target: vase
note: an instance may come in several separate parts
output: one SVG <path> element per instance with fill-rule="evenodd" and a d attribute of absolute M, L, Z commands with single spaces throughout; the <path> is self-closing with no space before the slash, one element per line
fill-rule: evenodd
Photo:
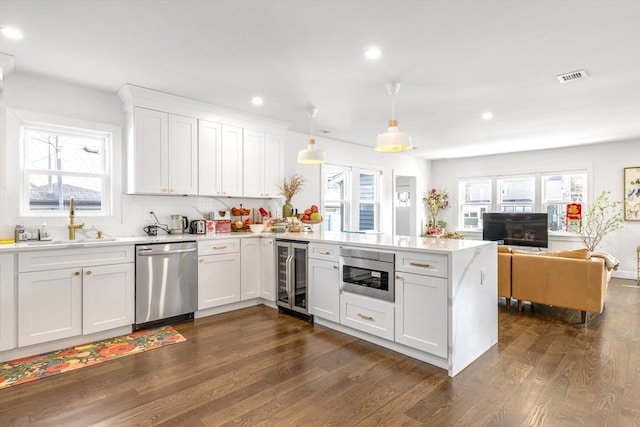
<path fill-rule="evenodd" d="M 286 200 L 285 204 L 283 206 L 282 213 L 284 218 L 292 217 L 293 215 L 293 207 L 290 200 Z"/>

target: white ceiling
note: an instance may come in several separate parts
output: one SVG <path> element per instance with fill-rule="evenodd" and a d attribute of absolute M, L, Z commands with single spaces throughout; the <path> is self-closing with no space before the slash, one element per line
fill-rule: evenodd
<path fill-rule="evenodd" d="M 289 122 L 292 130 L 309 133 L 311 127 L 306 108 L 313 105 L 320 109 L 314 126 L 320 135 L 374 147 L 376 134 L 384 132 L 391 115 L 391 99 L 384 86 L 390 81 L 402 82 L 395 100 L 395 114 L 401 130 L 410 134 L 417 149 L 411 153 L 429 158 L 444 158 L 558 147 L 640 137 L 640 1 L 540 1 L 279 0 L 170 0 L 142 1 L 0 0 L 0 26 L 18 26 L 26 35 L 20 42 L 0 37 L 0 52 L 15 56 L 15 70 L 43 74 L 114 92 L 129 83 Z M 586 68 L 590 77 L 560 85 L 555 75 Z M 378 62 L 367 62 L 362 53 L 370 45 L 377 45 L 384 51 Z M 254 107 L 249 101 L 255 94 L 265 98 L 264 106 Z M 494 112 L 494 120 L 484 122 L 480 116 L 485 110 Z"/>

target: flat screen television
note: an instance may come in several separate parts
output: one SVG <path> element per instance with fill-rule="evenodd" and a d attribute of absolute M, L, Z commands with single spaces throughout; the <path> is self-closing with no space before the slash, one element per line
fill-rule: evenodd
<path fill-rule="evenodd" d="M 483 240 L 496 241 L 501 244 L 517 246 L 538 247 L 548 248 L 548 226 L 546 213 L 483 213 Z"/>

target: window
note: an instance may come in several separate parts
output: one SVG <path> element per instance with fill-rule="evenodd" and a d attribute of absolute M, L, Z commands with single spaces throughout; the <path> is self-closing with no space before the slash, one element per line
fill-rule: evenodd
<path fill-rule="evenodd" d="M 460 203 L 462 223 L 461 225 L 463 229 L 475 229 L 482 228 L 482 219 L 483 213 L 490 211 L 491 205 L 491 190 L 492 184 L 491 179 L 479 179 L 475 180 L 461 180 L 459 186 L 459 193 L 461 197 Z"/>
<path fill-rule="evenodd" d="M 54 125 L 22 123 L 21 128 L 23 168 L 22 203 L 22 215 L 58 215 L 68 209 L 69 199 L 74 198 L 77 211 L 92 212 L 98 214 L 105 214 L 109 213 L 110 187 L 110 170 L 112 133 Z"/>
<path fill-rule="evenodd" d="M 522 175 L 514 175 L 506 177 L 491 177 L 469 178 L 459 180 L 459 228 L 469 230 L 482 230 L 482 214 L 486 212 L 546 212 L 548 216 L 548 226 L 550 231 L 566 231 L 566 208 L 568 203 L 586 203 L 587 179 L 587 171 L 569 171 L 547 172 Z"/>
<path fill-rule="evenodd" d="M 329 231 L 371 231 L 379 229 L 380 181 L 381 172 L 363 169 L 330 165 L 323 165 L 323 196 L 324 230 Z"/>

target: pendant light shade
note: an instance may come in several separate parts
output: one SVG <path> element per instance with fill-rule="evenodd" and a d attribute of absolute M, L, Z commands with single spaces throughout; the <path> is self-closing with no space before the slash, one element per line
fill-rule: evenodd
<path fill-rule="evenodd" d="M 311 120 L 311 127 L 310 136 L 308 142 L 307 149 L 299 150 L 297 162 L 301 164 L 323 164 L 326 160 L 326 156 L 325 152 L 317 148 L 316 147 L 315 139 L 313 137 L 313 119 L 316 117 L 318 110 L 317 108 L 312 108 L 308 110 L 308 114 Z"/>
<path fill-rule="evenodd" d="M 387 83 L 387 91 L 392 98 L 392 117 L 388 124 L 388 128 L 387 132 L 379 134 L 377 137 L 375 150 L 381 152 L 401 152 L 408 151 L 413 149 L 410 136 L 406 133 L 400 131 L 398 127 L 398 122 L 394 117 L 394 96 L 398 93 L 400 84 L 396 82 Z"/>

